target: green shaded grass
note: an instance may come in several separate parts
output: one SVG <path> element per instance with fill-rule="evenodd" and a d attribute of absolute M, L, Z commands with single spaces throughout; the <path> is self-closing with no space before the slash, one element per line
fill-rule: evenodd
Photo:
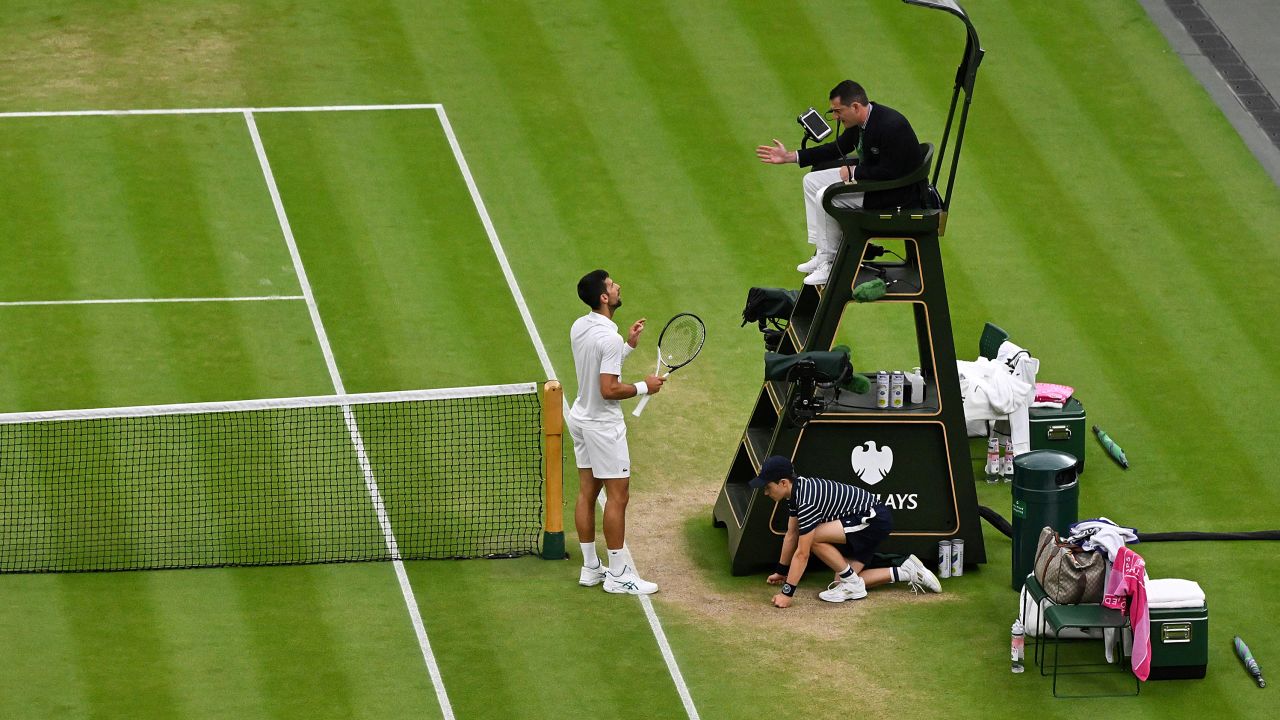
<path fill-rule="evenodd" d="M 519 323 L 515 305 L 435 112 L 426 112 L 287 114 L 257 117 L 260 132 L 344 382 L 350 392 L 522 382 L 541 376 L 530 339 Z"/>
<path fill-rule="evenodd" d="M 459 717 L 500 718 L 513 716 L 583 718 L 677 717 L 683 712 L 664 669 L 658 648 L 635 597 L 606 595 L 600 586 L 585 588 L 576 585 L 577 564 L 527 559 L 457 563 L 414 563 L 407 565 L 455 711 Z"/>
<path fill-rule="evenodd" d="M 10 671 L 3 674 L 0 713 L 13 717 L 440 717 L 390 566 L 383 564 L 291 568 L 81 575 L 5 577 L 6 604 L 0 615 L 6 638 L 4 656 Z"/>
<path fill-rule="evenodd" d="M 709 346 L 631 430 L 636 473 L 634 505 L 669 509 L 674 527 L 632 526 L 637 550 L 667 542 L 695 557 L 692 575 L 645 567 L 670 593 L 655 598 L 703 717 L 753 717 L 773 706 L 843 716 L 840 693 L 811 685 L 815 671 L 776 660 L 803 614 L 710 623 L 673 590 L 695 582 L 711 602 L 768 602 L 756 579 L 727 578 L 720 532 L 702 529 L 759 379 L 759 340 L 736 322 L 748 286 L 794 286 L 792 266 L 806 255 L 796 172 L 753 164 L 751 145 L 796 132 L 789 119 L 847 74 L 864 80 L 875 98 L 906 112 L 924 140 L 937 141 L 960 41 L 954 20 L 893 2 L 859 3 L 856 33 L 831 21 L 831 6 L 724 2 L 630 8 L 603 3 L 496 6 L 388 2 L 297 7 L 281 3 L 58 4 L 18 2 L 0 25 L 18 50 L 1 71 L 10 109 L 443 101 L 446 105 L 558 372 L 573 393 L 565 332 L 582 309 L 571 288 L 582 272 L 603 265 L 626 287 L 623 319 L 693 310 L 709 322 Z M 983 321 L 994 320 L 1043 359 L 1042 379 L 1075 384 L 1090 414 L 1126 448 L 1135 465 L 1127 474 L 1091 456 L 1080 509 L 1152 530 L 1274 528 L 1276 489 L 1264 481 L 1279 452 L 1267 433 L 1280 373 L 1268 350 L 1275 280 L 1240 269 L 1270 264 L 1278 193 L 1135 3 L 973 1 L 966 3 L 987 47 L 944 248 L 958 348 L 972 356 Z M 401 115 L 257 118 L 344 377 L 353 391 L 527 380 L 542 376 L 431 113 Z M 228 167 L 206 168 L 178 121 L 128 120 L 155 144 L 176 157 L 173 173 L 132 161 L 140 146 L 106 130 L 96 119 L 68 131 L 40 120 L 0 150 L 27 174 L 8 182 L 0 221 L 9 255 L 34 259 L 2 285 L 19 293 L 187 289 L 176 270 L 194 264 L 210 293 L 259 278 L 222 259 L 235 242 L 214 221 L 240 222 L 282 249 L 245 136 L 222 135 Z M 1256 614 L 1275 594 L 1265 545 L 1186 544 L 1142 547 L 1154 575 L 1196 577 L 1211 595 L 1211 677 L 1199 682 L 1149 684 L 1138 701 L 1054 702 L 1036 675 L 1010 676 L 1003 655 L 1015 602 L 1001 563 L 1008 541 L 987 533 L 989 566 L 951 583 L 942 602 L 865 604 L 818 616 L 812 598 L 794 611 L 831 622 L 831 639 L 804 641 L 819 657 L 852 658 L 877 670 L 858 690 L 866 708 L 893 717 L 984 717 L 1011 701 L 1040 717 L 1068 717 L 1093 709 L 1144 717 L 1265 714 L 1266 694 L 1253 691 L 1226 648 L 1237 631 L 1262 655 L 1279 641 Z M 611 707 L 681 713 L 635 609 L 582 595 L 582 623 L 540 618 L 573 590 L 571 563 L 521 573 L 486 564 L 414 566 L 430 629 L 461 716 L 498 714 L 522 687 L 532 699 L 527 716 L 600 712 L 589 674 L 605 667 Z M 106 313 L 4 311 L 0 317 L 26 330 L 0 371 L 5 409 L 118 404 L 328 391 L 305 317 L 234 362 L 213 363 L 182 337 L 186 319 L 105 326 L 142 349 L 132 364 L 92 343 Z M 268 687 L 267 698 L 228 702 L 242 714 L 311 716 L 315 706 L 431 715 L 434 703 L 409 635 L 390 635 L 409 651 L 320 675 L 317 666 L 285 667 L 257 645 L 187 654 L 197 668 L 226 664 L 247 688 Z M 67 617 L 52 621 L 49 643 L 29 641 L 5 697 L 66 714 L 116 713 L 164 652 L 145 653 L 160 631 L 110 635 L 81 607 L 76 633 L 128 656 L 116 685 L 81 667 L 99 658 L 66 638 Z M 173 226 L 188 213 L 206 227 L 175 266 L 147 269 L 152 256 L 175 251 L 157 241 L 119 260 L 82 249 L 45 250 L 24 227 L 71 239 Z M 210 611 L 223 622 L 264 614 L 278 626 L 257 636 L 263 648 L 313 629 L 291 616 L 267 613 L 271 596 L 245 593 L 244 608 Z M 53 138 L 89 158 L 93 183 L 67 184 L 44 148 Z M 137 715 L 169 716 L 226 687 L 163 689 Z M 528 602 L 512 613 L 490 598 L 495 579 L 519 585 Z M 622 649 L 599 653 L 591 623 L 621 628 Z M 189 203 L 161 210 L 133 196 L 171 188 Z M 548 689 L 533 650 L 549 653 L 568 679 Z M 88 282 L 83 255 L 134 285 Z M 313 632 L 319 653 L 370 648 Z M 67 207 L 65 186 L 85 195 L 88 214 L 39 210 Z M 981 487 L 980 501 L 1008 513 L 1005 489 Z M 628 375 L 649 370 L 653 336 L 627 368 Z M 55 678 L 88 674 L 93 681 L 53 694 Z M 404 633 L 403 610 L 388 608 L 382 625 Z M 170 371 L 159 349 L 169 342 L 186 372 Z M 42 590 L 5 605 L 50 607 Z M 460 591 L 438 602 L 434 573 Z M 376 704 L 383 688 L 411 707 Z M 375 595 L 400 602 L 389 582 Z M 386 665 L 405 675 L 370 678 Z"/>
<path fill-rule="evenodd" d="M 0 385 L 0 395 L 8 412 L 318 395 L 332 393 L 305 306 L 299 301 L 268 302 L 9 307 L 0 312 L 0 332 L 6 339 L 0 346 L 0 362 L 6 382 Z"/>
<path fill-rule="evenodd" d="M 25 271 L 0 279 L 0 300 L 76 300 L 87 299 L 295 295 L 300 293 L 286 249 L 281 244 L 258 164 L 249 148 L 243 118 L 232 116 L 9 119 L 0 124 L 0 141 L 7 163 L 22 169 L 0 179 L 0 229 Z"/>

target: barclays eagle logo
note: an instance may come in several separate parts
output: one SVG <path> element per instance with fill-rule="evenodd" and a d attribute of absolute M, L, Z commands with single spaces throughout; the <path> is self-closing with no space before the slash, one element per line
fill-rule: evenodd
<path fill-rule="evenodd" d="M 877 449 L 874 441 L 867 441 L 861 446 L 855 447 L 851 454 L 851 464 L 853 472 L 858 479 L 870 486 L 877 484 L 887 476 L 891 470 L 893 463 L 893 450 L 887 446 Z"/>

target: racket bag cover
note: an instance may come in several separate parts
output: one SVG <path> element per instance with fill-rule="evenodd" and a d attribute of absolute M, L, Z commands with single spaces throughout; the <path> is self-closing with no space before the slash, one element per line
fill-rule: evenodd
<path fill-rule="evenodd" d="M 796 302 L 799 296 L 799 291 L 771 288 L 751 287 L 748 293 L 746 304 L 742 313 L 743 319 L 742 326 L 750 322 L 760 323 L 760 329 L 764 330 L 764 322 L 768 320 L 789 320 Z"/>
<path fill-rule="evenodd" d="M 854 372 L 851 364 L 849 350 L 846 346 L 838 346 L 831 351 L 815 351 L 792 354 L 765 352 L 765 379 L 772 381 L 794 381 L 798 379 L 796 366 L 809 360 L 813 363 L 817 382 L 825 384 L 835 384 L 851 390 L 856 393 L 864 393 L 870 389 L 870 382 L 864 375 Z"/>

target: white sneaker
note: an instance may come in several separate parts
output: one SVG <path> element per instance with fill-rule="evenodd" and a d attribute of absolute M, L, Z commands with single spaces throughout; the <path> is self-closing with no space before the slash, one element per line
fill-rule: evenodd
<path fill-rule="evenodd" d="M 654 583 L 642 580 L 628 564 L 620 575 L 615 575 L 611 572 L 607 572 L 604 577 L 604 590 L 609 593 L 619 594 L 646 595 L 658 592 L 658 586 Z"/>
<path fill-rule="evenodd" d="M 823 260 L 815 270 L 804 278 L 803 283 L 807 285 L 825 285 L 828 281 L 830 272 L 832 268 L 832 262 L 828 260 Z"/>
<path fill-rule="evenodd" d="M 606 566 L 602 563 L 595 568 L 590 568 L 583 566 L 580 573 L 579 585 L 586 587 L 593 587 L 603 582 L 606 574 Z"/>
<path fill-rule="evenodd" d="M 819 598 L 825 601 L 836 603 L 865 598 L 867 594 L 864 581 L 856 575 L 850 580 L 838 580 L 831 582 L 827 589 L 819 594 Z"/>
<path fill-rule="evenodd" d="M 822 259 L 820 255 L 816 254 L 805 262 L 797 265 L 796 270 L 802 273 L 809 274 L 817 270 L 822 263 Z"/>
<path fill-rule="evenodd" d="M 936 576 L 914 555 L 910 555 L 898 569 L 906 575 L 906 579 L 912 589 L 913 593 L 925 592 L 942 593 L 941 584 Z"/>

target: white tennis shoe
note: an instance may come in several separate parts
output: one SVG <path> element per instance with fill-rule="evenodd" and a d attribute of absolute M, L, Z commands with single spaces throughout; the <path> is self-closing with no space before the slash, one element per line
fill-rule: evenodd
<path fill-rule="evenodd" d="M 942 593 L 941 585 L 938 579 L 913 553 L 902 564 L 898 569 L 905 574 L 907 582 L 915 593 L 926 591 L 936 593 Z"/>
<path fill-rule="evenodd" d="M 813 286 L 820 285 L 825 285 L 828 281 L 830 273 L 833 263 L 828 260 L 823 260 L 814 271 L 805 277 L 803 281 L 804 284 Z"/>
<path fill-rule="evenodd" d="M 658 592 L 658 586 L 654 583 L 641 579 L 629 565 L 625 565 L 622 574 L 615 575 L 611 572 L 606 572 L 604 578 L 604 590 L 609 593 L 617 594 L 648 595 Z"/>
<path fill-rule="evenodd" d="M 807 275 L 817 270 L 821 264 L 823 259 L 819 254 L 816 254 L 807 261 L 796 266 L 796 270 Z"/>
<path fill-rule="evenodd" d="M 865 584 L 861 577 L 855 575 L 849 580 L 837 580 L 830 583 L 827 590 L 819 593 L 819 598 L 825 601 L 836 603 L 866 598 L 867 594 Z"/>
<path fill-rule="evenodd" d="M 586 587 L 593 587 L 603 582 L 607 571 L 605 565 L 602 563 L 595 568 L 590 568 L 583 566 L 580 573 L 579 585 Z"/>

